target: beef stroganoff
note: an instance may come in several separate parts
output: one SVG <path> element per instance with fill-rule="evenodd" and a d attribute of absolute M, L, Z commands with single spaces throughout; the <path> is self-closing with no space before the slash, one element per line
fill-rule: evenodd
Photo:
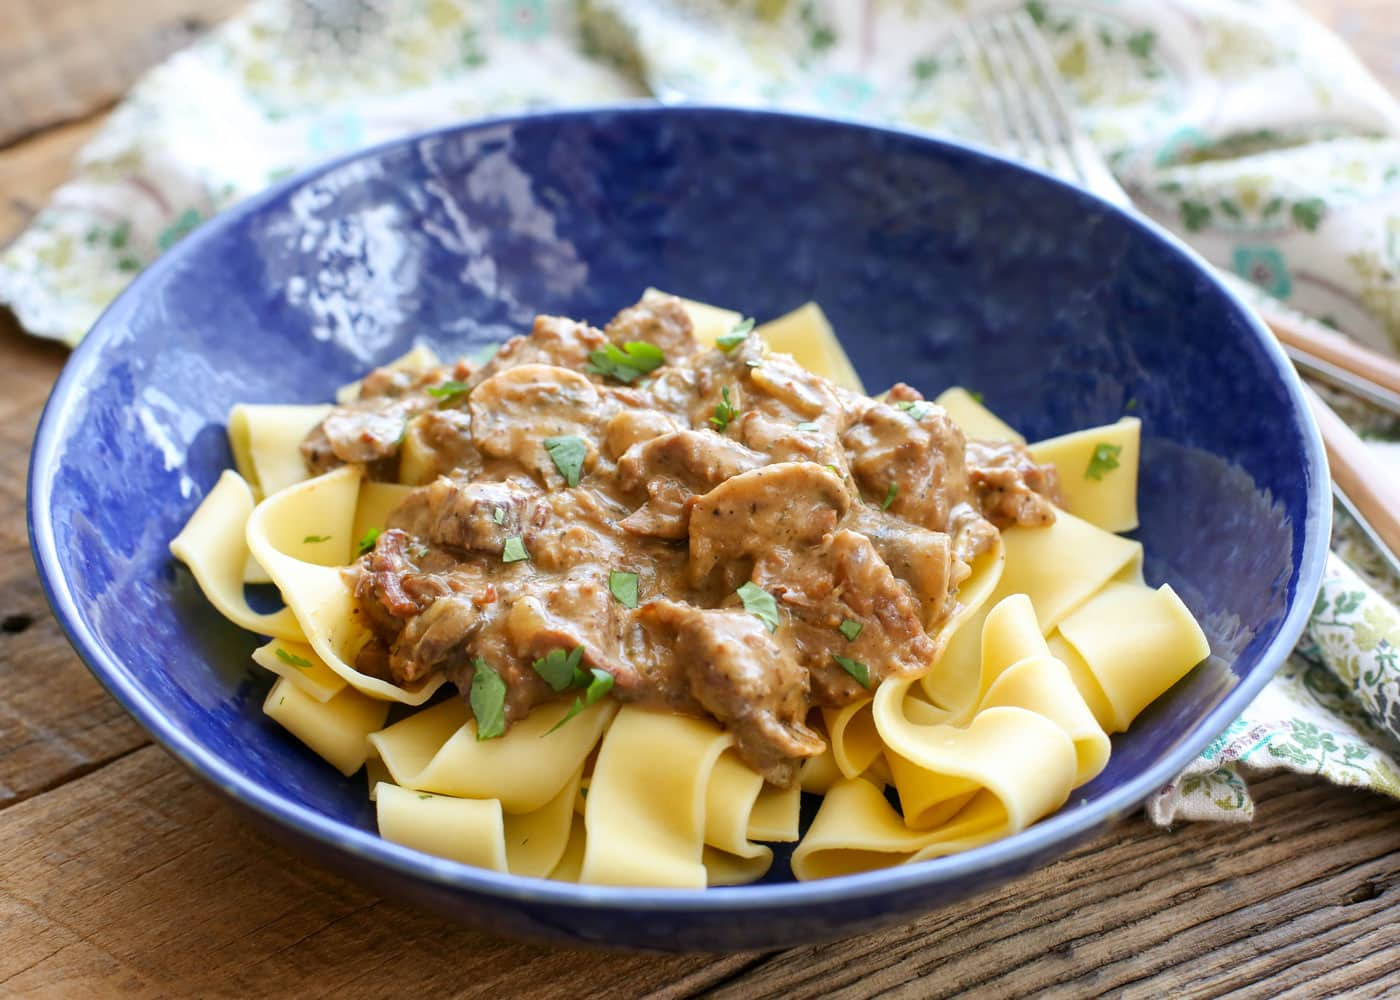
<path fill-rule="evenodd" d="M 1017 832 L 1060 807 L 1108 761 L 1109 738 L 1209 653 L 1203 633 L 1172 590 L 1143 583 L 1141 545 L 1116 533 L 1136 528 L 1137 418 L 1030 444 L 961 388 L 931 400 L 904 383 L 867 397 L 819 309 L 812 305 L 760 327 L 726 311 L 652 292 L 602 327 L 546 315 L 486 361 L 443 364 L 421 349 L 342 390 L 335 406 L 237 406 L 229 422 L 237 472 L 227 471 L 171 545 L 220 613 L 269 639 L 253 659 L 276 675 L 264 711 L 346 775 L 366 769 L 382 836 L 429 853 L 511 873 L 605 884 L 686 887 L 750 882 L 768 871 L 772 843 L 797 841 L 800 793 L 824 796 L 791 861 L 797 879 L 819 878 L 959 852 Z M 286 607 L 266 615 L 247 604 L 244 582 L 273 582 Z"/>

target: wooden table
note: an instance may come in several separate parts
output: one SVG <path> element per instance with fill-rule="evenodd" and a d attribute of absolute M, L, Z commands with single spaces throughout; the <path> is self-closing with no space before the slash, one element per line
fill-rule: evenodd
<path fill-rule="evenodd" d="M 0 685 L 0 995 L 96 996 L 447 995 L 734 997 L 1017 995 L 1045 989 L 1072 996 L 1108 993 L 1147 997 L 1400 991 L 1400 803 L 1289 775 L 1255 783 L 1259 814 L 1253 826 L 1188 825 L 1166 833 L 1138 818 L 1034 875 L 909 925 L 832 945 L 772 954 L 654 956 L 587 953 L 508 942 L 377 898 L 359 887 L 314 869 L 253 832 L 149 740 L 90 676 L 67 645 L 45 604 L 27 552 L 22 502 L 29 444 L 45 396 L 67 355 L 62 348 L 27 337 L 7 316 L 0 326 Z M 0 0 L 0 245 L 14 235 L 52 187 L 112 101 L 140 69 L 241 4 L 236 0 Z M 1390 0 L 1313 0 L 1309 5 L 1351 38 L 1399 93 L 1400 9 Z"/>

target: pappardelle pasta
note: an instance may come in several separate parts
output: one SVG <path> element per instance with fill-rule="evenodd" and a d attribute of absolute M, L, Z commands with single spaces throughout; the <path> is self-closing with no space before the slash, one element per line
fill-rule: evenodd
<path fill-rule="evenodd" d="M 252 659 L 275 676 L 263 712 L 346 776 L 365 771 L 382 837 L 431 854 L 507 873 L 597 884 L 688 888 L 754 882 L 772 866 L 772 843 L 794 842 L 792 875 L 809 880 L 948 855 L 1012 835 L 1056 810 L 1106 766 L 1114 734 L 1210 653 L 1204 633 L 1172 589 L 1143 583 L 1141 544 L 1119 534 L 1135 528 L 1140 422 L 1135 418 L 1030 444 L 968 392 L 954 387 L 932 401 L 905 384 L 870 398 L 814 303 L 759 327 L 735 313 L 651 291 L 603 328 L 549 316 L 484 362 L 445 364 L 421 348 L 340 391 L 336 405 L 237 405 L 228 426 L 237 471 L 226 471 L 170 546 L 221 615 L 266 639 Z M 271 582 L 285 604 L 272 614 L 253 610 L 244 585 Z M 799 832 L 801 794 L 822 796 L 814 820 Z"/>

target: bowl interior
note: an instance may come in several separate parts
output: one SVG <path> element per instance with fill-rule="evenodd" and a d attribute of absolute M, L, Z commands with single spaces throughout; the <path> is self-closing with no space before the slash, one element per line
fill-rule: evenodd
<path fill-rule="evenodd" d="M 99 676 L 168 746 L 240 798 L 299 817 L 378 864 L 488 890 L 524 880 L 479 881 L 461 866 L 420 867 L 402 851 L 357 835 L 374 827 L 362 777 L 343 779 L 260 714 L 268 679 L 247 660 L 257 640 L 221 620 L 165 547 L 230 459 L 223 424 L 235 401 L 325 401 L 336 386 L 421 341 L 452 357 L 526 330 L 537 311 L 603 321 L 651 285 L 767 319 L 813 298 L 823 305 L 868 387 L 879 390 L 900 379 L 932 393 L 954 382 L 974 389 L 1031 439 L 1115 420 L 1129 407 L 1144 420 L 1141 510 L 1149 583 L 1171 582 L 1206 627 L 1215 655 L 1115 741 L 1110 766 L 1037 836 L 1064 843 L 1127 810 L 1226 725 L 1294 640 L 1318 577 L 1327 512 L 1317 443 L 1278 353 L 1231 298 L 1169 239 L 1069 187 L 967 150 L 899 133 L 795 116 L 707 109 L 631 109 L 523 117 L 441 131 L 340 162 L 251 201 L 190 237 L 136 282 L 75 355 L 50 405 L 35 450 L 31 498 L 36 554 L 60 617 Z M 1014 851 L 999 845 L 922 867 L 925 886 L 952 872 L 968 886 L 1011 871 Z"/>

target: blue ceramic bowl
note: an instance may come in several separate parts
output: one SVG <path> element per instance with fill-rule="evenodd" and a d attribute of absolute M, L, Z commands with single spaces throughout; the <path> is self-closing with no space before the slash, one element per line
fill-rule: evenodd
<path fill-rule="evenodd" d="M 28 513 L 36 561 L 58 619 L 98 679 L 171 753 L 282 841 L 380 890 L 507 933 L 608 945 L 672 949 L 774 948 L 834 938 L 913 916 L 1033 869 L 1131 812 L 1221 732 L 1263 686 L 1297 639 L 1321 576 L 1330 513 L 1323 453 L 1290 369 L 1275 343 L 1189 251 L 1157 229 L 1055 180 L 967 149 L 907 133 L 807 117 L 728 109 L 636 107 L 533 115 L 464 125 L 383 146 L 322 167 L 238 206 L 183 241 L 134 282 L 75 352 L 50 399 L 33 451 Z M 808 884 L 791 883 L 783 858 L 765 884 L 700 892 L 565 885 L 483 871 L 419 854 L 377 838 L 362 776 L 344 780 L 260 713 L 268 680 L 247 659 L 257 640 L 220 619 L 166 546 L 231 459 L 223 423 L 235 401 L 325 401 L 336 386 L 423 340 L 451 357 L 527 329 L 537 311 L 604 320 L 650 285 L 768 318 L 814 298 L 823 305 L 868 386 L 976 387 L 996 411 L 1034 438 L 1115 420 L 1132 401 L 1144 424 L 1140 513 L 1150 582 L 1170 581 L 1206 627 L 1215 654 L 1114 741 L 1110 766 L 1059 813 L 1008 840 L 943 860 Z"/>

